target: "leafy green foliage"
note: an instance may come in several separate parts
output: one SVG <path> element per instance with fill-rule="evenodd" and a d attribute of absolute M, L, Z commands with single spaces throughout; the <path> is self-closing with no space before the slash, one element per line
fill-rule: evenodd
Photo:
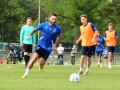
<path fill-rule="evenodd" d="M 119 31 L 120 24 L 119 26 L 120 19 L 119 15 L 120 13 L 119 9 L 120 7 L 120 3 L 115 0 L 73 0 L 40 0 L 40 22 L 48 21 L 50 13 L 55 12 L 57 13 L 59 17 L 58 18 L 57 24 L 61 26 L 63 34 L 63 36 L 61 42 L 61 43 L 66 44 L 74 44 L 77 38 L 78 39 L 80 35 L 79 28 L 80 24 L 81 26 L 80 15 L 84 13 L 88 15 L 88 21 L 94 23 L 97 28 L 102 34 L 102 36 L 107 29 L 108 29 L 107 25 L 109 22 L 113 23 L 115 31 L 116 30 L 120 35 L 120 29 Z M 1 0 L 0 3 L 0 13 L 1 11 L 0 18 L 0 24 L 1 30 L 3 27 L 4 38 L 3 38 L 5 42 L 19 42 L 19 35 L 21 27 L 25 24 L 26 18 L 30 16 L 31 17 L 33 18 L 33 25 L 36 26 L 37 26 L 38 22 L 38 14 L 39 4 L 39 0 Z M 2 36 L 2 29 L 0 32 L 0 36 Z M 119 42 L 118 45 L 119 47 Z"/>

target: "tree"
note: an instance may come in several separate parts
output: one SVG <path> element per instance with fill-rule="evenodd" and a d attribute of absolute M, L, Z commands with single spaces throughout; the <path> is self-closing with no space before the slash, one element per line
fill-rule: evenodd
<path fill-rule="evenodd" d="M 18 1 L 14 0 L 1 0 L 0 2 L 0 6 L 3 8 L 0 8 L 0 13 L 1 11 L 0 17 L 1 21 L 0 19 L 0 27 L 3 28 L 3 36 L 2 36 L 4 40 L 4 42 L 17 42 L 18 38 L 18 28 L 19 26 L 17 25 L 21 24 L 22 16 L 23 13 L 24 15 L 24 10 L 20 8 L 19 9 Z M 0 35 L 2 32 L 1 30 Z"/>

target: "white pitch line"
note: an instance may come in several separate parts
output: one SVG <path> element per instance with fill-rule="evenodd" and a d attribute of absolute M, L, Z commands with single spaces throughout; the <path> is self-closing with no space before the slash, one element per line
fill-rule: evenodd
<path fill-rule="evenodd" d="M 0 68 L 1 69 L 13 68 L 10 66 L 7 67 L 3 68 Z"/>

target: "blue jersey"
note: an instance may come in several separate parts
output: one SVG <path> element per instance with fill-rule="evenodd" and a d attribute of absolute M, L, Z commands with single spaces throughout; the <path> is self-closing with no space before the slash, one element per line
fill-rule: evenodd
<path fill-rule="evenodd" d="M 43 23 L 42 23 L 35 28 L 35 30 L 38 30 L 36 31 L 41 30 L 42 30 L 42 34 L 39 40 L 38 41 L 38 45 L 39 45 L 47 51 L 50 52 L 52 51 L 52 47 L 54 43 L 55 44 L 57 36 L 57 35 L 62 33 L 61 28 L 56 24 L 52 26 L 51 26 L 49 22 L 45 22 Z"/>
<path fill-rule="evenodd" d="M 96 31 L 97 29 L 93 23 L 90 23 L 90 24 L 94 33 L 95 29 Z M 86 25 L 83 26 L 87 26 L 88 22 Z"/>
<path fill-rule="evenodd" d="M 97 29 L 92 22 L 91 25 L 93 31 L 97 30 Z"/>
<path fill-rule="evenodd" d="M 96 46 L 96 51 L 103 51 L 104 50 L 104 46 L 103 46 L 105 42 L 104 38 L 102 37 L 98 37 L 97 39 L 97 43 L 101 44 Z"/>

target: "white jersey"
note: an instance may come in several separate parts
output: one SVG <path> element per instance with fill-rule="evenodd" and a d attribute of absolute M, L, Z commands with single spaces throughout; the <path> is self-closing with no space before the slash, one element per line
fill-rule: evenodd
<path fill-rule="evenodd" d="M 77 52 L 77 48 L 72 48 L 71 55 L 72 56 L 76 56 Z"/>
<path fill-rule="evenodd" d="M 59 47 L 58 46 L 57 51 L 59 55 L 63 55 L 64 51 L 64 48 L 63 47 Z"/>
<path fill-rule="evenodd" d="M 108 57 L 108 50 L 105 49 L 103 53 L 104 55 L 104 57 Z"/>

